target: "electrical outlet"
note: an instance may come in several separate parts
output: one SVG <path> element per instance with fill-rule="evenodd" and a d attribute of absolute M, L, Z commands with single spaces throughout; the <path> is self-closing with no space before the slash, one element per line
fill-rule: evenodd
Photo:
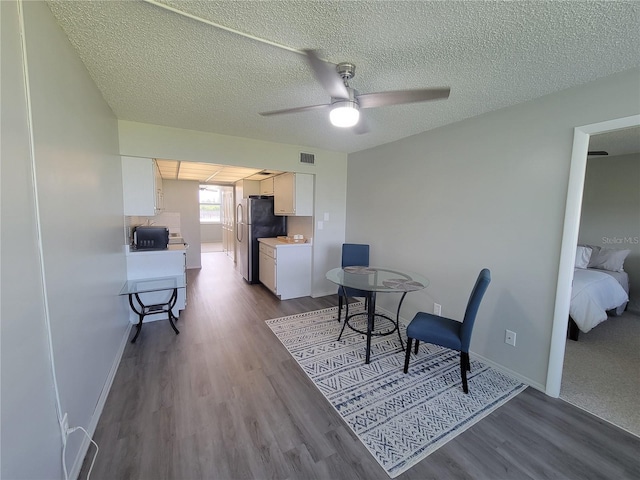
<path fill-rule="evenodd" d="M 516 333 L 512 331 L 508 330 L 505 330 L 505 343 L 511 345 L 515 347 L 516 345 Z"/>
<path fill-rule="evenodd" d="M 433 313 L 436 315 L 441 316 L 441 310 L 442 308 L 440 304 L 436 303 L 434 303 Z"/>

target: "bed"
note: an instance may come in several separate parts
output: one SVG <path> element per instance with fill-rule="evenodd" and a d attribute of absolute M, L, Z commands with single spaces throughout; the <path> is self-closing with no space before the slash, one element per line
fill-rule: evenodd
<path fill-rule="evenodd" d="M 586 333 L 604 321 L 610 316 L 621 315 L 625 310 L 629 297 L 629 280 L 628 275 L 623 268 L 624 261 L 630 250 L 605 249 L 595 246 L 581 246 L 577 249 L 569 316 L 568 337 L 573 340 L 577 340 L 580 331 Z"/>

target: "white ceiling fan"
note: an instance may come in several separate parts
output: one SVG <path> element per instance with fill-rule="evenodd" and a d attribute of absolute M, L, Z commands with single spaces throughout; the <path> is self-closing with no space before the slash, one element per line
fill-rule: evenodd
<path fill-rule="evenodd" d="M 259 115 L 267 116 L 303 112 L 312 110 L 325 109 L 330 110 L 330 120 L 333 125 L 340 127 L 355 127 L 354 132 L 360 134 L 365 133 L 369 130 L 364 120 L 360 119 L 360 109 L 444 99 L 448 99 L 450 92 L 450 87 L 390 91 L 360 94 L 357 90 L 349 86 L 349 82 L 355 75 L 355 65 L 351 63 L 341 63 L 334 65 L 321 59 L 315 50 L 304 50 L 307 60 L 317 79 L 331 98 L 331 102 L 326 104 L 306 106 L 263 112 Z"/>

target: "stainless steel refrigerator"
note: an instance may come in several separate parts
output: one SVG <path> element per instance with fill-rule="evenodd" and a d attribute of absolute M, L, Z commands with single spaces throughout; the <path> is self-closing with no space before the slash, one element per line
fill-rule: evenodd
<path fill-rule="evenodd" d="M 244 279 L 251 283 L 259 283 L 259 245 L 258 238 L 270 238 L 287 235 L 287 216 L 274 216 L 274 202 L 273 197 L 257 196 L 251 196 L 237 205 L 236 216 L 236 236 L 238 257 L 237 262 Z"/>

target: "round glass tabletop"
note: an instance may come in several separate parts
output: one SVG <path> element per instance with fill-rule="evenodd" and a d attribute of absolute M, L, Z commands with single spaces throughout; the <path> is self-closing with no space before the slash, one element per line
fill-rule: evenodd
<path fill-rule="evenodd" d="M 376 292 L 408 292 L 422 289 L 428 286 L 429 280 L 424 276 L 407 270 L 392 268 L 374 267 L 352 266 L 353 267 L 336 268 L 329 271 L 326 275 L 327 279 L 336 284 L 355 289 Z"/>

